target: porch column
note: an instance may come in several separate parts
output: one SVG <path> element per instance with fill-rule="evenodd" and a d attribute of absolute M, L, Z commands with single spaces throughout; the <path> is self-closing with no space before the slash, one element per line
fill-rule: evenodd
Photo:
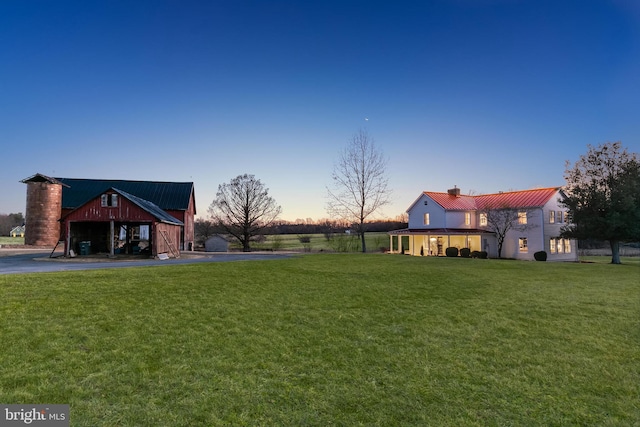
<path fill-rule="evenodd" d="M 109 243 L 110 257 L 114 257 L 114 237 L 115 239 L 114 230 L 115 232 L 114 224 L 114 220 L 110 220 L 110 234 Z"/>
<path fill-rule="evenodd" d="M 389 253 L 393 253 L 393 235 L 390 234 L 389 236 L 390 238 L 390 246 Z"/>
<path fill-rule="evenodd" d="M 66 233 L 65 244 L 65 257 L 70 257 L 71 243 L 70 222 L 71 221 L 65 221 L 65 229 Z"/>

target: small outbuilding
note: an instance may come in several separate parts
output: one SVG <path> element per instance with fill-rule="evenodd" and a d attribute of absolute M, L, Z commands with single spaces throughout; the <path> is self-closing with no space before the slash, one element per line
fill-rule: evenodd
<path fill-rule="evenodd" d="M 16 237 L 24 237 L 25 233 L 25 226 L 21 225 L 23 226 L 17 226 L 13 228 L 10 232 L 10 236 L 15 238 Z"/>
<path fill-rule="evenodd" d="M 217 234 L 208 238 L 205 242 L 205 251 L 210 252 L 227 252 L 229 247 L 229 243 L 227 239 L 221 235 Z"/>

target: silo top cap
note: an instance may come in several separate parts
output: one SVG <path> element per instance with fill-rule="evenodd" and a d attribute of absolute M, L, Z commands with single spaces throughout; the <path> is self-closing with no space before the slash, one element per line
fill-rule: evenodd
<path fill-rule="evenodd" d="M 22 183 L 39 182 L 47 182 L 53 184 L 57 184 L 62 185 L 66 187 L 70 187 L 68 185 L 63 183 L 58 180 L 39 173 L 36 173 L 36 174 L 32 176 L 25 179 L 21 180 Z"/>

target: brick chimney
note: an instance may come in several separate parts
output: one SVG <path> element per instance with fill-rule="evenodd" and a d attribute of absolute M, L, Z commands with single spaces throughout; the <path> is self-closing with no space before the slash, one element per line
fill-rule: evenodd
<path fill-rule="evenodd" d="M 452 195 L 456 197 L 460 197 L 460 188 L 456 188 L 458 187 L 454 185 L 454 188 L 447 191 L 449 195 Z"/>

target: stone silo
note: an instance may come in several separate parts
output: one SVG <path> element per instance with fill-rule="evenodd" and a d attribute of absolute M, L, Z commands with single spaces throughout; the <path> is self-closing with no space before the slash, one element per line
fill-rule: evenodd
<path fill-rule="evenodd" d="M 55 179 L 39 174 L 33 176 L 21 181 L 27 185 L 27 191 L 25 221 L 25 245 L 48 246 L 55 246 L 60 238 L 60 222 L 62 202 L 62 188 L 63 184 Z"/>

